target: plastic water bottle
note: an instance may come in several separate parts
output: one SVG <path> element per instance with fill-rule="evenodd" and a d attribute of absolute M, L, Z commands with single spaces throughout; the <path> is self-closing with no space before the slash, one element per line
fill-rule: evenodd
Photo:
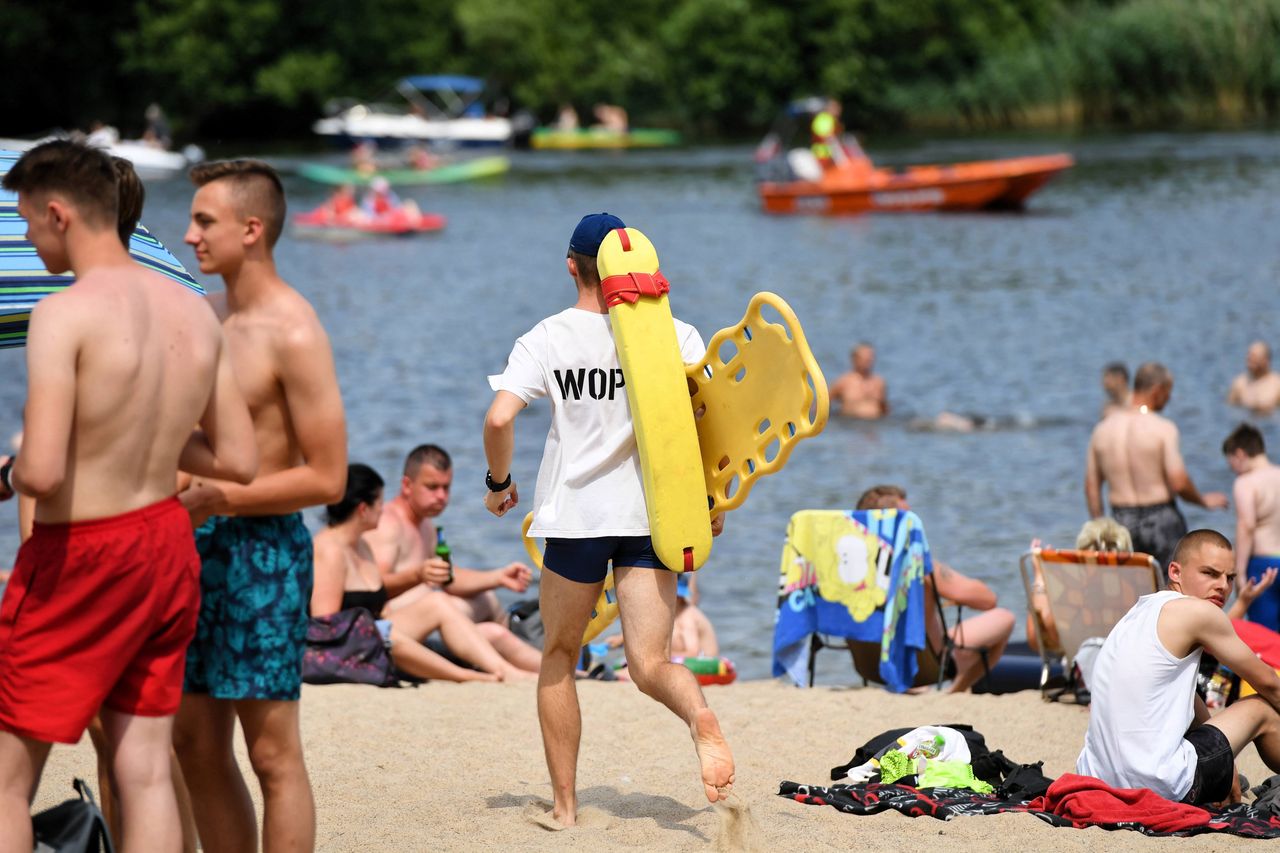
<path fill-rule="evenodd" d="M 454 581 L 454 574 L 451 553 L 451 548 L 445 540 L 442 526 L 437 529 L 437 543 L 435 549 L 435 556 L 440 559 L 444 560 L 448 565 L 449 569 L 448 578 L 442 585 L 447 586 Z"/>
<path fill-rule="evenodd" d="M 917 757 L 929 759 L 936 758 L 941 752 L 945 745 L 945 738 L 940 733 L 932 739 L 923 743 L 912 753 L 912 757 Z"/>

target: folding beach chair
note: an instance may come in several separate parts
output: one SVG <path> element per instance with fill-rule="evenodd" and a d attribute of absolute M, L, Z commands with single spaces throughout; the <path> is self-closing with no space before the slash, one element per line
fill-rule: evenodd
<path fill-rule="evenodd" d="M 931 574 L 925 582 L 929 597 L 933 600 L 941 625 L 940 643 L 936 643 L 930 638 L 926 627 L 925 647 L 917 652 L 917 672 L 913 687 L 932 685 L 939 690 L 956 675 L 955 651 L 970 650 L 978 653 L 983 662 L 984 676 L 990 675 L 989 648 L 958 643 L 951 635 L 951 628 L 963 621 L 963 605 L 940 597 Z M 878 671 L 880 648 L 878 644 L 850 640 L 842 645 L 850 651 L 855 671 L 863 680 L 864 685 L 871 683 L 883 683 Z M 836 648 L 828 639 L 815 634 L 812 643 L 810 670 L 813 670 L 813 658 L 820 646 Z M 983 679 L 975 682 L 975 688 L 983 684 Z M 953 611 L 952 618 L 948 619 L 948 611 Z"/>
<path fill-rule="evenodd" d="M 915 513 L 888 509 L 859 511 L 805 510 L 792 515 L 783 549 L 777 619 L 774 640 L 774 675 L 789 673 L 796 683 L 812 686 L 817 652 L 824 648 L 848 649 L 863 680 L 880 682 L 898 693 L 918 684 L 941 683 L 948 676 L 950 659 L 956 647 L 943 629 L 944 646 L 933 650 L 927 638 L 925 597 L 933 584 L 924 582 L 933 569 L 922 522 Z"/>
<path fill-rule="evenodd" d="M 1158 591 L 1162 584 L 1162 573 L 1155 558 L 1147 554 L 1034 548 L 1021 557 L 1020 567 L 1029 609 L 1039 640 L 1042 669 L 1040 683 L 1043 698 L 1054 700 L 1066 690 L 1073 689 L 1072 666 L 1083 643 L 1090 638 L 1104 638 L 1141 596 Z M 1051 663 L 1061 659 L 1068 682 L 1068 687 L 1051 692 L 1046 690 Z"/>

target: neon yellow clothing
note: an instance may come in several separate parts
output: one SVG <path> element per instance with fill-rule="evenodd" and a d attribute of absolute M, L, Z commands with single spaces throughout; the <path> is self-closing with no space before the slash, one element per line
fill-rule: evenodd
<path fill-rule="evenodd" d="M 811 133 L 813 138 L 812 151 L 815 156 L 822 160 L 832 160 L 832 151 L 828 142 L 837 134 L 837 120 L 831 112 L 823 110 L 814 117 L 811 123 Z"/>

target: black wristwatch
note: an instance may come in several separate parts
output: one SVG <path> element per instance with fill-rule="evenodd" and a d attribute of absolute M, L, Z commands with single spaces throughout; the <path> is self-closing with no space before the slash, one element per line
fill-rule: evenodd
<path fill-rule="evenodd" d="M 500 483 L 495 483 L 493 479 L 490 471 L 486 471 L 485 481 L 487 488 L 492 492 L 501 492 L 510 487 L 512 481 L 510 471 L 504 481 Z"/>

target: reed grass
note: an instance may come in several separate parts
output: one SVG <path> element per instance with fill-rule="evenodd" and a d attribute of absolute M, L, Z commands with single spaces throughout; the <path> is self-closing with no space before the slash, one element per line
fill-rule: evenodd
<path fill-rule="evenodd" d="M 1150 127 L 1245 124 L 1280 119 L 1280 0 L 1130 0 L 1114 7 L 1079 7 L 1063 12 L 1049 37 L 1034 45 L 987 58 L 976 71 L 953 82 L 926 82 L 903 87 L 887 94 L 891 105 L 909 126 L 934 129 L 947 127 L 986 128 L 1110 126 Z"/>

